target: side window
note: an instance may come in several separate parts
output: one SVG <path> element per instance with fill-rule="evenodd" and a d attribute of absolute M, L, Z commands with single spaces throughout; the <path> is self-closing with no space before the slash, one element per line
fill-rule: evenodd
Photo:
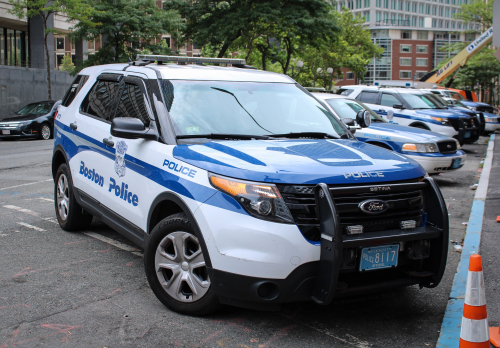
<path fill-rule="evenodd" d="M 362 102 L 367 103 L 373 104 L 377 104 L 378 100 L 378 92 L 370 92 L 364 91 L 360 93 L 356 99 Z"/>
<path fill-rule="evenodd" d="M 140 119 L 144 123 L 146 127 L 149 126 L 150 120 L 145 104 L 144 96 L 141 89 L 138 85 L 126 82 L 123 91 L 119 99 L 117 111 L 115 117 L 129 117 L 136 118 Z"/>
<path fill-rule="evenodd" d="M 401 102 L 394 96 L 390 94 L 383 93 L 382 96 L 381 100 L 380 105 L 391 107 L 395 104 L 401 104 Z"/>
<path fill-rule="evenodd" d="M 89 77 L 90 76 L 84 75 L 78 75 L 75 79 L 70 87 L 66 93 L 61 104 L 61 105 L 66 107 L 70 105 L 83 86 L 84 86 L 87 81 Z"/>
<path fill-rule="evenodd" d="M 81 112 L 100 118 L 104 120 L 110 121 L 114 112 L 113 103 L 118 92 L 119 86 L 119 82 L 98 80 L 82 102 L 81 107 Z"/>

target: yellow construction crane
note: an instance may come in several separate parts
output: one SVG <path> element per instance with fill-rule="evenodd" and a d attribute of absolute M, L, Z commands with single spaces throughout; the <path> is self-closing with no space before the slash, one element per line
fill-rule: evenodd
<path fill-rule="evenodd" d="M 493 34 L 493 27 L 491 27 L 478 38 L 471 43 L 454 57 L 444 66 L 429 73 L 420 79 L 420 81 L 429 83 L 438 84 L 445 80 L 449 76 L 458 69 L 457 73 L 467 62 L 469 58 L 470 58 L 480 51 L 484 47 L 492 42 Z M 456 75 L 456 72 L 452 79 L 451 78 L 446 87 L 449 87 L 453 81 Z"/>

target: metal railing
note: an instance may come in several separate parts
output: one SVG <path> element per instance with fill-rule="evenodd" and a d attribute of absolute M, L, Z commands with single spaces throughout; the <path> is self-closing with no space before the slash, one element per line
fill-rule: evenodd
<path fill-rule="evenodd" d="M 390 19 L 386 19 L 382 20 L 376 21 L 376 26 L 398 26 L 409 27 L 410 25 L 410 20 Z"/>

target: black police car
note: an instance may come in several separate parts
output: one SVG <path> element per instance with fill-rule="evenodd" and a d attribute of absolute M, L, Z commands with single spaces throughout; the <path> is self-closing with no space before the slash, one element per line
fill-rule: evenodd
<path fill-rule="evenodd" d="M 54 117 L 58 107 L 62 101 L 58 101 L 44 101 L 28 104 L 19 111 L 13 115 L 0 120 L 0 139 L 31 138 L 36 138 L 46 140 L 53 137 Z"/>

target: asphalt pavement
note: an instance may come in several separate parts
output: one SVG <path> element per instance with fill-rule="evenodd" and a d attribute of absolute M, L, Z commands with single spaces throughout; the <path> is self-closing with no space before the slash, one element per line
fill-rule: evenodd
<path fill-rule="evenodd" d="M 179 315 L 165 308 L 152 293 L 145 278 L 141 250 L 98 221 L 94 221 L 90 229 L 83 233 L 69 233 L 62 230 L 55 220 L 51 171 L 50 165 L 53 141 L 31 141 L 0 142 L 0 347 L 33 347 L 38 346 L 61 347 L 242 347 L 251 348 L 284 347 L 435 347 L 453 278 L 460 255 L 451 244 L 445 276 L 438 289 L 420 289 L 416 286 L 368 296 L 339 299 L 326 308 L 310 302 L 285 304 L 280 312 L 263 312 L 226 306 L 216 314 L 201 318 Z M 465 166 L 458 171 L 434 177 L 443 192 L 450 212 L 450 239 L 460 242 L 464 235 L 474 194 L 468 187 L 478 182 L 479 168 L 486 150 L 486 138 L 481 138 L 478 144 L 463 146 L 468 156 Z M 493 245 L 485 245 L 482 250 L 498 254 Z M 498 158 L 491 177 L 499 177 Z M 497 206 L 490 207 L 490 216 L 498 208 L 499 202 L 492 200 Z M 496 308 L 489 311 L 498 317 L 498 302 Z M 490 259 L 500 263 L 492 253 Z"/>

